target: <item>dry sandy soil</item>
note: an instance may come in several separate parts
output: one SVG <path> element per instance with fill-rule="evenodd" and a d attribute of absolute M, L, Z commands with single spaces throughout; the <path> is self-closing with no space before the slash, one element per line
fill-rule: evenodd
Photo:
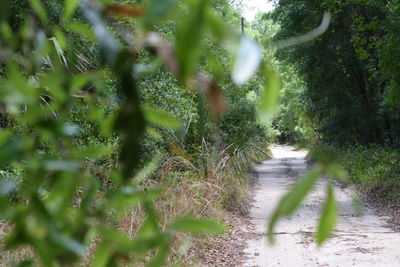
<path fill-rule="evenodd" d="M 296 151 L 290 146 L 275 146 L 272 150 L 274 156 L 256 167 L 259 178 L 258 187 L 255 189 L 253 207 L 251 208 L 249 221 L 253 224 L 253 229 L 244 251 L 246 258 L 242 266 L 339 266 L 343 267 L 350 266 L 400 266 L 400 233 L 396 233 L 388 222 L 388 217 L 380 216 L 369 207 L 364 207 L 364 214 L 361 218 L 356 216 L 352 203 L 351 191 L 336 186 L 335 194 L 340 212 L 340 217 L 333 235 L 321 248 L 317 248 L 313 239 L 317 222 L 325 196 L 325 181 L 321 180 L 315 187 L 311 194 L 307 197 L 302 206 L 291 218 L 283 218 L 276 227 L 276 234 L 277 244 L 272 247 L 267 244 L 265 236 L 267 222 L 279 200 L 303 173 L 307 172 L 306 151 Z"/>

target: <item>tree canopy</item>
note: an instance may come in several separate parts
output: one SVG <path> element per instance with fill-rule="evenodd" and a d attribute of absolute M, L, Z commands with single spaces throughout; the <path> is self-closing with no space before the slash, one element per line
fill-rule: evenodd
<path fill-rule="evenodd" d="M 324 142 L 339 144 L 355 144 L 384 143 L 398 145 L 399 127 L 399 93 L 398 80 L 399 70 L 396 58 L 399 54 L 395 44 L 399 35 L 398 11 L 399 3 L 395 1 L 291 1 L 277 1 L 277 7 L 271 17 L 280 27 L 274 38 L 281 39 L 302 34 L 319 24 L 323 11 L 329 11 L 332 15 L 332 21 L 326 33 L 311 42 L 280 50 L 277 54 L 278 58 L 292 66 L 304 82 L 304 89 L 299 96 L 304 114 L 309 120 L 311 126 Z"/>

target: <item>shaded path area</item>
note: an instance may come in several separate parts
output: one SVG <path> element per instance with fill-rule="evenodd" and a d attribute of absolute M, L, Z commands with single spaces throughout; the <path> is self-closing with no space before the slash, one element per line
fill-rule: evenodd
<path fill-rule="evenodd" d="M 322 205 L 326 194 L 323 180 L 319 181 L 312 192 L 304 201 L 301 208 L 290 218 L 283 218 L 276 227 L 277 242 L 274 248 L 268 245 L 265 236 L 267 222 L 279 200 L 283 195 L 299 177 L 307 171 L 306 151 L 295 151 L 291 146 L 275 146 L 272 150 L 274 156 L 256 167 L 259 178 L 258 186 L 255 191 L 254 201 L 250 213 L 251 221 L 255 225 L 252 237 L 248 242 L 245 252 L 248 257 L 243 266 L 352 266 L 400 266 L 400 234 L 393 231 L 387 223 L 387 218 L 376 216 L 372 210 L 364 206 L 364 216 L 357 217 L 352 206 L 351 191 L 337 187 L 334 189 L 340 213 L 340 217 L 333 235 L 321 248 L 317 248 L 313 238 Z"/>

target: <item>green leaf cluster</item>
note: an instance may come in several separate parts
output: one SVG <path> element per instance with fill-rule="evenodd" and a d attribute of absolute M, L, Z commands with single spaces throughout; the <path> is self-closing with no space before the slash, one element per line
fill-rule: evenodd
<path fill-rule="evenodd" d="M 133 265 L 144 261 L 149 266 L 160 266 L 165 262 L 176 233 L 224 232 L 224 228 L 214 220 L 187 218 L 179 218 L 162 228 L 154 202 L 161 193 L 160 189 L 140 185 L 156 170 L 162 156 L 150 156 L 154 159 L 146 163 L 145 151 L 150 139 L 161 139 L 169 134 L 179 136 L 180 140 L 191 131 L 198 132 L 196 143 L 203 145 L 210 136 L 205 127 L 215 125 L 225 109 L 224 91 L 248 90 L 237 87 L 256 77 L 258 68 L 262 74 L 261 84 L 251 89 L 261 96 L 260 112 L 271 112 L 276 105 L 279 87 L 278 76 L 269 68 L 266 74 L 263 70 L 268 61 L 264 59 L 259 46 L 248 38 L 242 37 L 221 18 L 218 9 L 205 0 L 179 1 L 152 0 L 141 4 L 135 2 L 66 0 L 62 1 L 34 0 L 30 1 L 2 1 L 0 19 L 0 122 L 0 164 L 3 171 L 0 180 L 0 219 L 13 226 L 4 243 L 7 249 L 15 249 L 24 244 L 33 248 L 40 263 L 46 266 L 72 265 L 88 255 L 88 248 L 95 242 L 92 266 L 118 266 L 123 262 Z M 134 238 L 130 239 L 117 228 L 124 213 L 132 207 L 141 207 L 145 218 Z M 247 69 L 246 76 L 234 84 L 237 73 L 231 76 L 231 60 L 239 70 Z M 203 128 L 192 130 L 191 119 L 199 121 L 204 120 Z M 211 60 L 209 52 L 215 46 L 221 60 Z M 246 114 L 251 118 L 251 126 L 257 125 L 254 108 Z M 254 51 L 242 49 L 243 39 Z M 195 93 L 183 93 L 183 89 L 194 89 Z M 172 97 L 168 103 L 165 98 L 170 92 Z M 165 83 L 155 87 L 160 79 Z M 250 61 L 236 59 L 250 57 Z M 2 10 L 13 10 L 9 15 Z M 149 82 L 149 77 L 160 77 Z M 173 25 L 165 30 L 164 24 Z"/>

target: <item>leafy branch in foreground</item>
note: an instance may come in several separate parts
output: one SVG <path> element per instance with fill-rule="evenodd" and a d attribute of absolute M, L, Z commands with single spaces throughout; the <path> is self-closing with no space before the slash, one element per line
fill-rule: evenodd
<path fill-rule="evenodd" d="M 152 54 L 152 63 L 162 62 L 183 86 L 200 91 L 208 100 L 211 112 L 218 118 L 225 109 L 222 91 L 218 84 L 220 77 L 211 71 L 200 71 L 198 64 L 206 52 L 202 44 L 206 38 L 213 38 L 220 46 L 229 43 L 236 47 L 249 45 L 256 50 L 238 49 L 240 56 L 228 50 L 236 60 L 233 80 L 239 85 L 244 84 L 254 75 L 262 61 L 261 49 L 250 39 L 241 36 L 223 21 L 206 0 L 180 1 L 150 0 L 143 6 L 107 3 L 103 5 L 95 1 L 68 0 L 63 2 L 32 0 L 20 10 L 23 18 L 1 12 L 0 47 L 2 51 L 0 73 L 2 115 L 12 127 L 2 128 L 0 132 L 0 163 L 4 169 L 19 170 L 20 177 L 0 180 L 0 218 L 8 223 L 12 228 L 5 242 L 7 248 L 15 249 L 22 245 L 30 245 L 44 266 L 71 265 L 88 256 L 89 248 L 93 248 L 91 265 L 98 267 L 145 263 L 149 266 L 161 266 L 166 258 L 176 232 L 220 232 L 225 229 L 214 220 L 187 218 L 178 218 L 163 228 L 153 203 L 161 194 L 161 189 L 138 186 L 157 166 L 158 158 L 146 165 L 141 162 L 143 139 L 150 126 L 175 130 L 181 126 L 173 117 L 141 102 L 139 80 L 139 54 L 144 51 Z M 120 218 L 127 209 L 140 206 L 145 216 L 134 238 L 130 239 L 118 229 Z M 72 121 L 76 105 L 85 105 L 87 123 L 98 143 L 80 142 L 81 127 Z M 111 170 L 107 181 L 113 185 L 107 190 L 102 189 L 105 182 L 98 179 L 87 165 L 88 159 L 101 161 L 105 158 L 116 159 L 110 165 Z M 152 31 L 168 19 L 178 24 L 173 43 Z M 121 17 L 135 18 L 137 32 L 128 39 Z M 262 89 L 276 92 L 271 94 L 262 93 L 261 96 L 275 95 L 280 86 L 275 82 Z M 1 1 L 0 10 L 16 8 L 11 1 Z M 116 96 L 107 98 L 109 83 L 116 86 Z M 275 102 L 261 100 L 263 107 L 270 108 Z M 173 14 L 178 9 L 184 16 Z M 235 77 L 246 72 L 245 77 Z M 85 53 L 73 53 L 82 49 Z M 32 260 L 21 263 L 28 265 Z"/>
<path fill-rule="evenodd" d="M 332 177 L 343 180 L 346 176 L 346 173 L 341 166 L 328 163 L 322 164 L 324 165 L 318 164 L 314 165 L 312 169 L 303 176 L 280 201 L 272 215 L 268 227 L 268 239 L 270 243 L 275 243 L 274 234 L 274 230 L 278 221 L 281 217 L 290 216 L 299 208 L 302 202 L 310 191 L 311 191 L 315 184 L 322 175 L 326 174 Z M 338 212 L 334 196 L 334 188 L 332 184 L 333 181 L 328 181 L 327 186 L 327 197 L 322 211 L 321 216 L 316 234 L 316 240 L 318 245 L 321 245 L 330 235 L 334 228 Z"/>

